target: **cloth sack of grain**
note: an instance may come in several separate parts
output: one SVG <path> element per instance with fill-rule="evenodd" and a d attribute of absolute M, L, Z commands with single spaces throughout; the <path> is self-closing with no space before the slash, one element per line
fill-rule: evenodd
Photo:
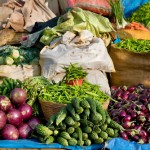
<path fill-rule="evenodd" d="M 111 86 L 115 85 L 117 86 L 126 85 L 131 86 L 136 85 L 140 83 L 144 84 L 146 87 L 150 87 L 150 53 L 144 54 L 139 54 L 131 52 L 126 51 L 128 50 L 116 48 L 112 45 L 109 51 L 109 55 L 110 55 L 113 61 L 115 68 L 116 72 L 110 74 L 110 82 Z"/>

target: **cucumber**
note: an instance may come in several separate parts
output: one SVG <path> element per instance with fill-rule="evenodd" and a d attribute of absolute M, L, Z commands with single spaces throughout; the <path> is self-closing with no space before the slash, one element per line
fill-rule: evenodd
<path fill-rule="evenodd" d="M 101 132 L 101 128 L 98 126 L 94 126 L 93 129 L 93 131 L 97 132 L 95 133 L 100 133 Z"/>
<path fill-rule="evenodd" d="M 66 117 L 67 115 L 67 111 L 65 106 L 64 108 L 63 108 L 57 113 L 56 118 L 56 123 L 57 127 Z"/>
<path fill-rule="evenodd" d="M 98 134 L 94 131 L 92 131 L 90 135 L 90 139 L 94 140 L 98 139 Z"/>
<path fill-rule="evenodd" d="M 99 134 L 100 137 L 106 140 L 107 140 L 108 136 L 109 135 L 105 132 L 103 131 L 102 130 Z"/>
<path fill-rule="evenodd" d="M 87 126 L 82 129 L 83 131 L 83 132 L 87 133 L 91 133 L 92 132 L 92 128 L 88 126 Z"/>
<path fill-rule="evenodd" d="M 82 139 L 84 140 L 88 139 L 88 134 L 86 133 L 82 133 Z"/>
<path fill-rule="evenodd" d="M 71 139 L 70 135 L 68 135 L 70 134 L 64 131 L 63 131 L 58 135 L 61 137 L 62 137 L 67 140 Z"/>
<path fill-rule="evenodd" d="M 108 125 L 107 124 L 103 124 L 101 127 L 101 130 L 106 131 Z"/>
<path fill-rule="evenodd" d="M 70 126 L 73 126 L 75 123 L 75 121 L 73 120 L 74 119 L 69 116 L 68 115 L 65 119 L 65 123 Z"/>
<path fill-rule="evenodd" d="M 53 131 L 51 130 L 47 127 L 41 124 L 36 125 L 36 128 L 35 129 L 38 134 L 43 137 L 48 137 L 53 134 Z"/>
<path fill-rule="evenodd" d="M 87 100 L 83 100 L 80 102 L 80 106 L 85 109 L 89 109 L 90 107 L 90 106 Z"/>
<path fill-rule="evenodd" d="M 70 127 L 68 128 L 67 129 L 67 133 L 72 134 L 75 130 L 75 128 L 74 127 Z"/>
<path fill-rule="evenodd" d="M 94 140 L 94 141 L 96 144 L 100 144 L 104 142 L 103 138 L 99 137 L 99 138 Z"/>
<path fill-rule="evenodd" d="M 92 142 L 90 141 L 92 140 L 86 139 L 84 142 L 84 143 L 86 146 L 90 146 Z"/>
<path fill-rule="evenodd" d="M 78 133 L 74 132 L 71 136 L 73 138 L 78 139 L 79 135 L 78 137 Z"/>
<path fill-rule="evenodd" d="M 113 137 L 115 134 L 114 130 L 111 128 L 107 128 L 106 130 L 107 134 L 111 137 Z"/>
<path fill-rule="evenodd" d="M 59 137 L 57 138 L 57 142 L 64 146 L 68 146 L 68 142 L 65 138 Z"/>
<path fill-rule="evenodd" d="M 77 140 L 74 138 L 72 138 L 68 140 L 68 144 L 71 146 L 73 146 L 77 145 Z"/>
<path fill-rule="evenodd" d="M 45 144 L 46 142 L 46 144 L 50 144 L 54 142 L 54 137 L 53 136 L 49 136 L 46 140 Z"/>
<path fill-rule="evenodd" d="M 115 129 L 122 130 L 120 131 L 124 130 L 124 128 L 116 122 L 112 120 L 111 119 L 109 126 L 110 127 L 114 128 Z"/>
<path fill-rule="evenodd" d="M 77 98 L 73 98 L 71 102 L 73 106 L 74 107 L 76 112 L 78 113 L 76 114 L 81 114 L 84 110 L 80 105 L 80 101 L 82 101 Z"/>

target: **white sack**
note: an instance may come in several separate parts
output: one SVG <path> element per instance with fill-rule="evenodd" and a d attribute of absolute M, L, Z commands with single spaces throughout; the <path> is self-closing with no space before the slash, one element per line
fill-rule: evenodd
<path fill-rule="evenodd" d="M 113 72 L 115 71 L 113 63 L 108 53 L 104 43 L 102 39 L 98 38 L 93 38 L 91 42 L 90 40 L 83 43 L 72 43 L 72 42 L 65 44 L 60 44 L 55 47 L 56 48 L 51 49 L 48 47 L 47 46 L 42 49 L 40 53 L 40 63 L 42 71 L 42 75 L 48 78 L 55 75 L 55 74 L 64 72 L 63 66 L 69 66 L 71 62 L 72 63 L 77 63 L 83 67 L 83 69 L 101 70 L 105 72 Z"/>

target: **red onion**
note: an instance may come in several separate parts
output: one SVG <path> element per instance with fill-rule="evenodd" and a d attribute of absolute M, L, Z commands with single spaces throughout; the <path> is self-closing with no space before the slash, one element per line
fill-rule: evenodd
<path fill-rule="evenodd" d="M 32 132 L 32 131 L 31 127 L 27 124 L 21 124 L 18 128 L 19 133 L 19 137 L 23 139 L 29 138 Z"/>
<path fill-rule="evenodd" d="M 21 105 L 20 104 L 19 108 L 18 108 L 21 113 L 23 117 L 23 120 L 26 120 L 30 118 L 32 114 L 33 111 L 31 106 L 25 103 Z"/>
<path fill-rule="evenodd" d="M 23 120 L 23 117 L 20 111 L 16 109 L 12 109 L 8 111 L 10 112 L 7 113 L 7 118 L 9 123 L 13 125 L 17 126 L 21 124 Z"/>
<path fill-rule="evenodd" d="M 21 104 L 25 103 L 26 99 L 27 99 L 27 95 L 26 91 L 20 88 L 16 88 L 12 90 L 10 94 L 10 97 L 13 103 L 16 104 Z"/>
<path fill-rule="evenodd" d="M 15 126 L 10 124 L 6 124 L 4 128 L 3 127 L 1 134 L 2 132 L 2 136 L 4 139 L 11 140 L 17 140 L 19 138 L 19 134 L 18 130 Z"/>
<path fill-rule="evenodd" d="M 11 108 L 12 108 L 12 104 L 9 98 L 5 96 L 1 95 L 0 96 L 0 109 L 6 112 L 7 111 Z"/>
<path fill-rule="evenodd" d="M 0 111 L 0 129 L 1 129 L 5 126 L 7 119 L 7 117 L 5 113 L 1 110 Z"/>

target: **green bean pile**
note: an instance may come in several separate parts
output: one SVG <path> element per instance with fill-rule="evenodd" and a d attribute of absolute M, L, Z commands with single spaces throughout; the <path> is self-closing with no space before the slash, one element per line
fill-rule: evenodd
<path fill-rule="evenodd" d="M 100 87 L 98 85 L 94 85 L 86 81 L 84 81 L 82 86 L 70 86 L 65 83 L 59 83 L 52 85 L 47 86 L 43 89 L 41 91 L 39 95 L 39 99 L 42 100 L 50 101 L 52 102 L 61 103 L 65 104 L 70 103 L 72 98 L 77 97 L 82 100 L 88 97 L 90 97 L 101 102 L 102 103 L 106 102 L 106 101 L 111 98 L 106 94 L 104 92 L 100 91 Z"/>
<path fill-rule="evenodd" d="M 150 2 L 148 2 L 143 5 L 133 13 L 131 17 L 128 19 L 130 22 L 134 21 L 142 23 L 147 27 L 150 27 Z"/>
<path fill-rule="evenodd" d="M 115 47 L 118 48 L 122 48 L 135 53 L 149 53 L 150 51 L 150 40 L 143 40 L 131 39 L 127 39 L 123 41 L 121 41 L 121 42 L 116 44 Z"/>

